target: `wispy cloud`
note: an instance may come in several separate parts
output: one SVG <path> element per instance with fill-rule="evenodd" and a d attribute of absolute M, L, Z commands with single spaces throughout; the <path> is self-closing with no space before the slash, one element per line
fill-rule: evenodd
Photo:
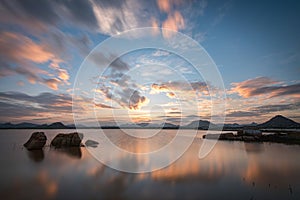
<path fill-rule="evenodd" d="M 290 85 L 286 85 L 281 82 L 272 80 L 272 79 L 265 77 L 259 77 L 257 78 L 251 79 L 241 82 L 237 83 L 233 83 L 232 86 L 233 86 L 229 92 L 230 93 L 236 93 L 240 96 L 247 98 L 255 96 L 263 95 L 267 97 L 290 96 L 300 97 L 300 84 L 298 83 Z"/>
<path fill-rule="evenodd" d="M 34 118 L 57 117 L 58 122 L 60 120 L 70 120 L 72 117 L 72 99 L 70 95 L 64 94 L 60 94 L 58 95 L 50 93 L 42 93 L 36 96 L 31 96 L 24 93 L 14 92 L 0 92 L 0 114 L 1 112 L 0 120 L 3 121 L 30 121 L 36 119 Z M 64 115 L 64 118 L 61 118 L 62 114 Z"/>
<path fill-rule="evenodd" d="M 208 94 L 208 88 L 205 82 L 198 81 L 194 82 L 189 82 L 175 81 L 171 81 L 169 82 L 164 82 L 159 84 L 155 83 L 154 83 L 151 85 L 152 93 L 166 92 L 168 96 L 170 96 L 174 97 L 176 94 L 177 93 L 183 93 L 181 92 L 187 93 L 191 93 L 195 94 L 200 92 L 203 93 Z"/>
<path fill-rule="evenodd" d="M 61 68 L 59 64 L 63 61 L 55 55 L 46 44 L 34 42 L 31 38 L 25 36 L 17 33 L 7 32 L 0 32 L 0 44 L 1 62 L 2 66 L 0 70 L 0 76 L 7 76 L 17 74 L 22 75 L 26 77 L 30 83 L 41 83 L 47 85 L 49 88 L 57 90 L 58 89 L 58 85 L 62 85 L 64 83 L 68 83 L 69 76 L 67 70 Z M 58 72 L 58 78 L 49 78 L 52 74 L 35 66 L 34 64 L 45 64 L 47 63 L 50 62 L 50 66 L 55 66 L 55 68 Z M 43 77 L 40 75 L 48 76 L 48 78 Z"/>
<path fill-rule="evenodd" d="M 100 103 L 95 103 L 95 106 L 99 108 L 103 108 L 106 109 L 106 108 L 110 109 L 114 109 L 114 107 L 104 104 Z"/>

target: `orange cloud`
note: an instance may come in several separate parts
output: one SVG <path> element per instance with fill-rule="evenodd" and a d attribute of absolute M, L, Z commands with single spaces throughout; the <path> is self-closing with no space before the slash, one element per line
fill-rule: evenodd
<path fill-rule="evenodd" d="M 159 27 L 158 21 L 153 17 L 151 19 L 151 27 L 153 27 L 153 34 L 156 35 L 160 32 Z"/>
<path fill-rule="evenodd" d="M 157 4 L 160 11 L 167 13 L 168 15 L 167 19 L 162 23 L 162 28 L 165 29 L 167 29 L 162 31 L 163 35 L 165 38 L 168 38 L 172 37 L 173 34 L 169 31 L 167 30 L 177 31 L 183 29 L 185 26 L 184 18 L 183 17 L 179 11 L 173 11 L 174 4 L 178 5 L 182 2 L 179 0 L 157 0 Z M 154 22 L 156 21 L 151 20 L 152 27 L 157 27 L 157 23 Z"/>
<path fill-rule="evenodd" d="M 59 72 L 58 76 L 61 80 L 66 81 L 70 80 L 69 79 L 69 75 L 67 71 L 67 70 L 64 69 L 60 69 Z"/>
<path fill-rule="evenodd" d="M 251 79 L 238 83 L 232 83 L 233 87 L 229 92 L 230 94 L 235 93 L 242 97 L 247 98 L 255 96 L 265 95 L 269 97 L 275 97 L 287 95 L 298 97 L 300 97 L 300 85 L 299 83 L 291 85 L 283 85 L 282 82 L 272 80 L 272 79 L 265 77 L 259 77 L 257 78 Z"/>
<path fill-rule="evenodd" d="M 54 78 L 50 79 L 44 80 L 46 85 L 50 88 L 54 90 L 58 90 L 58 85 L 63 83 L 62 82 L 61 80 L 60 82 L 60 80 L 56 78 Z"/>
<path fill-rule="evenodd" d="M 149 123 L 152 121 L 151 117 L 145 117 L 139 116 L 141 117 L 131 117 L 131 121 L 135 123 L 143 123 L 141 122 L 146 123 L 146 122 Z"/>
<path fill-rule="evenodd" d="M 46 50 L 46 47 L 42 45 L 38 44 L 34 42 L 29 38 L 20 34 L 9 32 L 2 32 L 0 35 L 0 42 L 1 46 L 6 48 L 1 48 L 1 54 L 6 56 L 10 58 L 14 58 L 16 60 L 21 60 L 23 59 L 37 63 L 44 63 L 56 57 L 55 56 L 54 54 Z"/>
<path fill-rule="evenodd" d="M 171 10 L 171 4 L 170 0 L 157 0 L 157 4 L 160 10 L 164 12 L 168 12 L 167 13 Z"/>
<path fill-rule="evenodd" d="M 168 92 L 166 95 L 170 98 L 175 98 L 175 94 L 172 92 Z"/>
<path fill-rule="evenodd" d="M 175 11 L 174 13 L 168 15 L 168 18 L 163 22 L 162 27 L 162 28 L 174 31 L 177 31 L 184 28 L 185 26 L 184 20 L 180 12 L 179 11 Z M 168 38 L 172 37 L 172 33 L 170 31 L 164 30 L 163 31 L 163 36 L 167 38 Z"/>
<path fill-rule="evenodd" d="M 100 103 L 95 103 L 95 106 L 101 108 L 110 108 L 110 109 L 114 108 L 114 107 Z"/>
<path fill-rule="evenodd" d="M 50 62 L 49 67 L 55 70 L 58 74 L 58 78 L 65 82 L 63 83 L 68 83 L 69 77 L 67 70 L 61 69 L 59 65 L 62 61 L 51 49 L 48 45 L 41 43 L 35 42 L 30 38 L 21 34 L 17 33 L 9 32 L 0 32 L 0 51 L 1 55 L 5 57 L 7 61 L 7 66 L 3 67 L 6 69 L 1 69 L 0 75 L 3 71 L 5 73 L 2 75 L 11 75 L 18 74 L 23 75 L 27 77 L 29 83 L 34 84 L 37 82 L 47 85 L 49 88 L 57 90 L 57 85 L 61 82 L 57 79 L 45 79 L 39 76 L 39 74 L 45 74 L 43 75 L 54 76 L 46 71 L 41 69 L 33 64 L 42 64 Z M 11 62 L 16 66 L 11 67 Z"/>

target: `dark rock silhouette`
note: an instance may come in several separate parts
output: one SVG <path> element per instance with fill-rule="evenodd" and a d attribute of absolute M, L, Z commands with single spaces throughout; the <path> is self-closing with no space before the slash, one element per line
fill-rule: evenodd
<path fill-rule="evenodd" d="M 45 132 L 33 132 L 29 140 L 24 144 L 24 148 L 25 147 L 29 150 L 33 150 L 42 149 L 46 143 L 47 138 L 44 133 Z"/>
<path fill-rule="evenodd" d="M 291 131 L 290 132 L 282 133 L 266 134 L 265 136 L 264 134 L 260 135 L 235 135 L 231 133 L 230 134 L 226 133 L 220 134 L 211 134 L 203 135 L 203 139 L 213 139 L 217 140 L 217 139 L 221 140 L 234 141 L 255 142 L 273 142 L 291 144 L 300 144 L 300 133 Z"/>
<path fill-rule="evenodd" d="M 76 132 L 67 134 L 60 133 L 57 135 L 55 137 L 51 142 L 51 147 L 59 148 L 70 147 L 80 147 L 81 145 L 81 139 L 83 136 L 82 134 Z"/>

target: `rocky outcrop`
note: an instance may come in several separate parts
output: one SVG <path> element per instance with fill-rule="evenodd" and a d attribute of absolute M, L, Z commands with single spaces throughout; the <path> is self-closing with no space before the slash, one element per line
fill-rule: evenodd
<path fill-rule="evenodd" d="M 291 144 L 300 144 L 300 132 L 289 132 L 287 133 L 279 133 L 269 134 L 263 135 L 265 134 L 259 135 L 244 135 L 238 134 L 240 135 L 234 135 L 233 133 L 215 134 L 211 134 L 203 135 L 203 139 L 211 139 L 220 140 L 235 141 L 254 142 L 273 142 Z"/>
<path fill-rule="evenodd" d="M 83 137 L 84 136 L 80 133 L 75 132 L 73 133 L 66 134 L 60 133 L 57 135 L 55 137 L 51 142 L 51 147 L 59 148 L 70 147 L 80 147 L 81 145 L 81 141 Z"/>
<path fill-rule="evenodd" d="M 92 140 L 88 140 L 85 142 L 85 146 L 88 147 L 94 147 L 94 148 L 98 146 L 99 143 L 96 141 Z"/>
<path fill-rule="evenodd" d="M 45 132 L 33 132 L 29 140 L 24 144 L 24 148 L 25 147 L 29 150 L 35 150 L 42 149 L 46 143 L 47 138 L 44 133 Z"/>
<path fill-rule="evenodd" d="M 206 139 L 221 139 L 219 140 L 225 139 L 229 139 L 227 140 L 232 139 L 233 139 L 234 135 L 233 133 L 224 133 L 220 134 L 211 134 L 203 135 L 203 138 Z"/>

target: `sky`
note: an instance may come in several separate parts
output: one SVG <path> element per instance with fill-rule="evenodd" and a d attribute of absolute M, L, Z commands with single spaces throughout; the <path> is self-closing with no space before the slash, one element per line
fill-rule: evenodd
<path fill-rule="evenodd" d="M 296 1 L 258 1 L 158 0 L 53 0 L 36 1 L 32 0 L 1 0 L 0 8 L 0 122 L 29 122 L 42 124 L 60 121 L 66 124 L 74 124 L 74 116 L 79 116 L 80 124 L 99 122 L 103 125 L 137 123 L 160 123 L 187 124 L 197 119 L 210 120 L 212 116 L 222 115 L 220 108 L 218 113 L 212 112 L 212 98 L 218 104 L 224 103 L 225 107 L 224 114 L 226 123 L 261 123 L 276 115 L 280 114 L 299 122 L 300 118 L 300 3 Z M 143 44 L 145 35 L 149 36 L 146 42 L 153 41 L 159 43 L 157 38 L 162 39 L 160 43 L 176 45 L 181 41 L 181 53 L 188 56 L 187 52 L 196 52 L 188 46 L 189 39 L 183 40 L 186 36 L 201 45 L 202 50 L 193 56 L 204 64 L 214 65 L 219 72 L 225 88 L 216 87 L 213 79 L 202 76 L 191 62 L 177 53 L 161 49 L 147 48 L 134 50 L 120 56 L 116 56 L 120 49 Z M 143 32 L 126 36 L 126 43 L 109 46 L 109 50 L 100 51 L 101 45 L 111 38 L 122 39 L 124 32 L 152 26 L 150 33 Z M 222 101 L 218 98 L 221 93 L 226 95 Z M 108 65 L 104 60 L 113 60 Z"/>

